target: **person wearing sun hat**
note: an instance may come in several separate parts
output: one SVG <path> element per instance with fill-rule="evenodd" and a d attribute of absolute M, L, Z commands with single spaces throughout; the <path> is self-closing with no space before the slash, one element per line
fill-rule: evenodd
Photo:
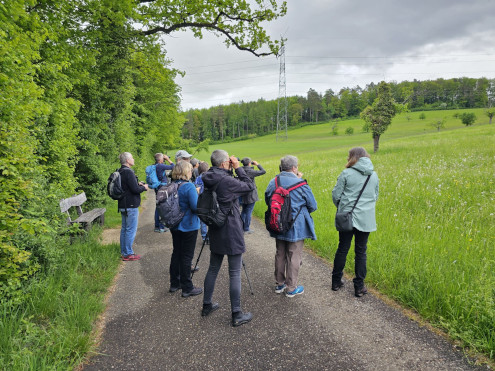
<path fill-rule="evenodd" d="M 179 162 L 183 160 L 190 162 L 192 155 L 190 154 L 185 150 L 178 150 L 175 155 L 175 159 L 176 163 Z"/>

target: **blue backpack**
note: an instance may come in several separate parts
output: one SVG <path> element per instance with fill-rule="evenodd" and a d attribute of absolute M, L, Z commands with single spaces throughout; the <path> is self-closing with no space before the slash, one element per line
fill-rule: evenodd
<path fill-rule="evenodd" d="M 167 185 L 166 181 L 161 183 L 157 176 L 156 168 L 156 164 L 154 164 L 146 167 L 145 171 L 146 173 L 146 183 L 148 184 L 149 188 L 155 189 L 161 186 L 162 185 Z M 166 179 L 164 171 L 163 177 Z"/>

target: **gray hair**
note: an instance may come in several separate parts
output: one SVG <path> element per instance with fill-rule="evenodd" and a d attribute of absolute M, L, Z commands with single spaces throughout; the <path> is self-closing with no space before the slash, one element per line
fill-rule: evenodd
<path fill-rule="evenodd" d="M 297 157 L 291 155 L 287 155 L 282 158 L 281 159 L 280 166 L 282 171 L 291 171 L 293 167 L 297 167 L 298 165 L 298 161 Z"/>
<path fill-rule="evenodd" d="M 164 156 L 162 153 L 156 153 L 154 156 L 156 162 L 157 162 L 165 157 Z"/>
<path fill-rule="evenodd" d="M 199 164 L 199 160 L 195 158 L 194 158 L 190 160 L 191 165 L 194 167 L 198 164 Z"/>
<path fill-rule="evenodd" d="M 132 154 L 128 152 L 124 152 L 119 155 L 119 158 L 121 165 L 125 165 L 128 161 L 131 157 L 132 159 Z"/>
<path fill-rule="evenodd" d="M 211 155 L 211 162 L 212 166 L 216 166 L 217 167 L 221 165 L 224 162 L 229 160 L 229 157 L 227 152 L 223 150 L 218 149 L 218 150 L 213 151 Z"/>

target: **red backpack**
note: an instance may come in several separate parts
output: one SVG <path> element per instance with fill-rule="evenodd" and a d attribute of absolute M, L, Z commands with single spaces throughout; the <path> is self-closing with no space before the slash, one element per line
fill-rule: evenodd
<path fill-rule="evenodd" d="M 267 211 L 265 213 L 265 223 L 267 230 L 276 234 L 282 234 L 290 230 L 302 209 L 302 206 L 299 210 L 295 218 L 292 217 L 291 208 L 291 200 L 289 195 L 292 190 L 308 184 L 306 180 L 303 180 L 286 189 L 280 185 L 279 174 L 275 179 L 275 190 L 270 198 Z"/>

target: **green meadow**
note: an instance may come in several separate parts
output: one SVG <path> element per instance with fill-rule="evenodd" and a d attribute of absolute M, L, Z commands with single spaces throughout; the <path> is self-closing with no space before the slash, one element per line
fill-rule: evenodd
<path fill-rule="evenodd" d="M 373 144 L 370 133 L 362 133 L 363 120 L 344 121 L 337 123 L 338 135 L 332 135 L 333 122 L 288 131 L 288 140 L 276 140 L 274 135 L 223 145 L 211 146 L 211 150 L 221 148 L 238 157 L 248 156 L 260 162 L 267 169 L 267 175 L 257 178 L 260 199 L 264 200 L 264 191 L 269 181 L 277 172 L 280 157 L 291 153 L 299 158 L 300 168 L 312 188 L 318 203 L 318 210 L 313 214 L 318 240 L 309 242 L 310 248 L 332 262 L 338 243 L 338 235 L 334 227 L 335 208 L 330 194 L 346 162 L 348 148 L 361 145 L 368 150 L 380 179 L 380 193 L 377 205 L 377 218 L 378 230 L 370 235 L 368 250 L 368 271 L 367 284 L 417 312 L 435 326 L 442 328 L 453 338 L 472 348 L 487 354 L 491 359 L 495 357 L 495 124 L 490 125 L 482 110 L 425 111 L 426 119 L 419 119 L 420 112 L 407 113 L 396 117 L 388 130 L 381 138 L 379 153 L 372 154 Z M 466 127 L 452 115 L 465 111 L 475 111 L 478 121 L 472 126 Z M 267 206 L 260 201 L 255 207 L 255 215 L 262 217 Z M 439 131 L 430 125 L 433 121 L 445 118 L 445 127 Z M 353 274 L 353 255 L 351 252 L 346 267 L 348 274 Z M 354 135 L 344 135 L 346 127 L 353 127 Z M 208 155 L 202 154 L 202 159 L 207 160 Z"/>

